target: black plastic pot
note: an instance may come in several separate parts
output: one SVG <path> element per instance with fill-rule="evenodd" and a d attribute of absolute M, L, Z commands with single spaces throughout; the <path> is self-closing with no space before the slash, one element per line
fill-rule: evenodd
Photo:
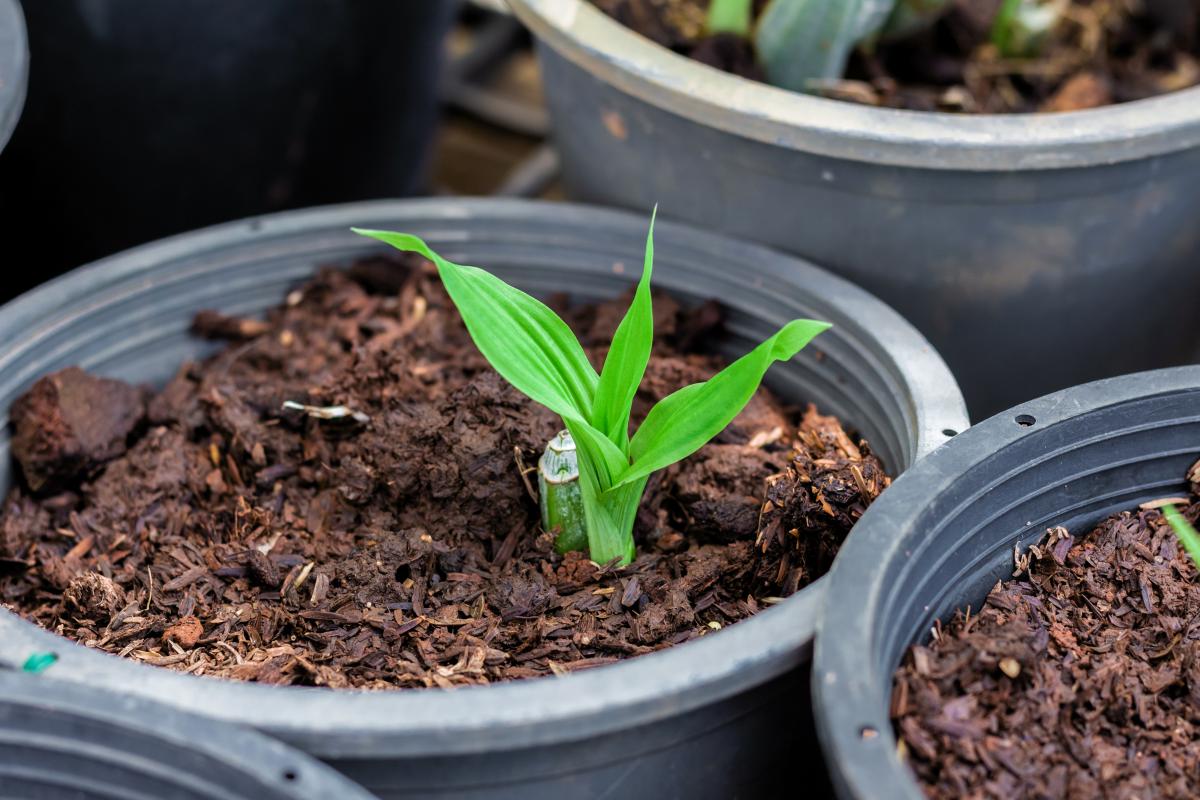
<path fill-rule="evenodd" d="M 5 671 L 0 674 L 0 797 L 40 800 L 314 800 L 371 800 L 368 793 L 330 768 L 281 743 L 245 729 L 178 711 L 162 704 L 109 692 L 100 693 L 78 684 Z"/>
<path fill-rule="evenodd" d="M 0 299 L 67 269 L 134 245 L 201 226 L 287 208 L 413 193 L 419 189 L 436 119 L 438 74 L 445 32 L 459 4 L 453 0 L 154 0 L 25 0 L 25 11 L 34 66 L 24 118 L 0 167 L 0 228 L 8 247 L 35 255 L 19 278 L 9 273 L 0 284 Z"/>
<path fill-rule="evenodd" d="M 1200 87 L 1132 103 L 1071 114 L 979 115 L 916 112 L 879 108 L 795 93 L 724 73 L 668 50 L 609 18 L 588 0 L 510 0 L 515 12 L 535 34 L 567 194 L 573 199 L 636 208 L 657 202 L 679 220 L 797 253 L 859 284 L 897 309 L 937 346 L 961 383 L 974 420 L 1054 390 L 1126 372 L 1189 363 L 1200 335 L 1200 315 L 1141 315 L 1128 311 L 1165 294 L 1200 296 L 1200 225 Z M 1121 317 L 1121 337 L 1096 337 L 1096 325 Z"/>
<path fill-rule="evenodd" d="M 846 800 L 919 799 L 924 795 L 898 758 L 888 712 L 893 673 L 910 644 L 927 639 L 931 624 L 970 604 L 977 609 L 996 581 L 1011 578 L 1015 545 L 1023 549 L 1041 539 L 1049 527 L 1060 525 L 1081 534 L 1106 517 L 1149 500 L 1186 493 L 1188 468 L 1200 457 L 1200 366 L 1137 374 L 1083 385 L 1018 406 L 970 429 L 908 471 L 869 509 L 850 535 L 827 578 L 830 584 L 820 616 L 812 680 L 818 731 L 838 795 Z"/>
<path fill-rule="evenodd" d="M 566 797 L 701 798 L 761 797 L 806 751 L 820 770 L 810 724 L 807 678 L 813 617 L 824 583 L 820 581 L 762 614 L 692 643 L 614 665 L 567 676 L 451 691 L 353 692 L 240 684 L 181 675 L 88 650 L 0 611 L 0 657 L 15 662 L 35 649 L 54 649 L 61 657 L 53 672 L 103 691 L 120 687 L 179 707 L 253 725 L 333 764 L 384 798 L 562 798 Z M 515 200 L 425 200 L 360 204 L 289 213 L 209 229 L 146 246 L 76 271 L 0 309 L 0 340 L 11 343 L 0 355 L 0 410 L 42 373 L 72 364 L 127 380 L 161 382 L 207 347 L 186 332 L 193 313 L 206 307 L 246 315 L 273 306 L 317 265 L 346 262 L 380 247 L 347 231 L 350 225 L 413 231 L 451 260 L 483 265 L 537 295 L 566 289 L 579 301 L 611 297 L 630 286 L 641 256 L 649 215 Z M 952 377 L 929 345 L 895 313 L 861 290 L 798 259 L 665 222 L 656 229 L 655 283 L 688 303 L 718 297 L 729 310 L 729 336 L 717 344 L 727 352 L 744 352 L 787 319 L 805 316 L 831 320 L 835 327 L 793 361 L 773 367 L 768 382 L 787 398 L 811 400 L 863 432 L 891 470 L 899 472 L 965 425 L 965 411 Z M 0 490 L 12 481 L 6 438 L 0 436 Z M 728 275 L 727 263 L 744 264 L 752 278 Z"/>
<path fill-rule="evenodd" d="M 21 9 L 16 0 L 0 0 L 0 150 L 3 150 L 16 125 L 23 106 L 27 84 L 29 56 L 24 23 Z"/>

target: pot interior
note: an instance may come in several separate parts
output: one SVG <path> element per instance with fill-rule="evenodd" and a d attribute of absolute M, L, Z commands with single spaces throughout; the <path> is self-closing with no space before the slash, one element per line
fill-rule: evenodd
<path fill-rule="evenodd" d="M 879 781 L 898 782 L 900 797 L 922 796 L 897 758 L 888 710 L 893 674 L 911 643 L 928 640 L 933 623 L 969 606 L 978 609 L 996 582 L 1012 578 L 1015 546 L 1023 552 L 1057 525 L 1080 537 L 1108 516 L 1151 500 L 1187 494 L 1189 468 L 1200 459 L 1200 367 L 1184 367 L 1096 382 L 1048 396 L 1006 411 L 976 426 L 929 457 L 895 483 L 865 515 L 846 542 L 833 569 L 824 613 L 819 622 L 814 688 L 823 743 L 845 797 L 868 797 Z"/>

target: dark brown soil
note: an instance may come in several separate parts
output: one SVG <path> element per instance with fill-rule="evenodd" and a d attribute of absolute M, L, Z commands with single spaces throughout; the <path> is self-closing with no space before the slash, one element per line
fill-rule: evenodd
<path fill-rule="evenodd" d="M 832 418 L 786 408 L 762 390 L 730 427 L 695 456 L 652 477 L 635 527 L 640 557 L 624 570 L 595 564 L 579 553 L 560 558 L 537 525 L 536 483 L 523 474 L 559 427 L 557 418 L 510 388 L 480 357 L 428 264 L 377 259 L 345 271 L 325 270 L 261 322 L 201 314 L 196 333 L 233 341 L 204 363 L 187 365 L 157 394 L 68 370 L 41 380 L 12 410 L 15 454 L 27 479 L 8 496 L 0 516 L 0 599 L 48 629 L 100 649 L 187 672 L 274 683 L 387 688 L 445 686 L 522 678 L 595 666 L 707 635 L 791 594 L 824 571 L 849 528 L 889 481 L 879 462 Z M 663 297 L 656 301 L 656 352 L 635 408 L 636 419 L 660 396 L 711 374 L 721 363 L 695 349 L 720 328 L 720 310 L 712 304 L 690 312 Z M 598 359 L 625 306 L 618 302 L 562 311 Z M 312 406 L 344 405 L 364 417 L 323 420 L 280 408 L 288 400 Z"/>
<path fill-rule="evenodd" d="M 1111 517 L 1077 543 L 1064 529 L 1053 529 L 1041 547 L 1032 549 L 1017 571 L 1022 578 L 997 585 L 978 614 L 961 613 L 926 646 L 914 646 L 895 677 L 891 711 L 904 755 L 931 798 L 1069 798 L 1073 800 L 1148 798 L 1194 798 L 1200 795 L 1200 577 L 1153 502 L 1136 511 Z M 1194 496 L 1185 516 L 1195 521 L 1200 511 Z"/>
<path fill-rule="evenodd" d="M 824 88 L 823 94 L 852 102 L 924 111 L 936 110 L 975 113 L 1003 113 L 1076 110 L 1142 99 L 1200 84 L 1200 0 L 1069 0 L 1069 8 L 1039 58 L 1003 59 L 989 40 L 992 22 L 1001 0 L 955 0 L 949 11 L 928 29 L 901 39 L 887 39 L 854 55 L 844 79 Z M 750 43 L 729 36 L 705 37 L 704 18 L 709 0 L 592 0 L 608 14 L 658 43 L 715 67 L 756 80 L 764 79 Z"/>

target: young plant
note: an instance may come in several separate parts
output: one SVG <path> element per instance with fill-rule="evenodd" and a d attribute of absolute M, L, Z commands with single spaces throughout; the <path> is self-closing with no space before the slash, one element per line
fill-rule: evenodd
<path fill-rule="evenodd" d="M 1200 570 L 1200 534 L 1177 509 L 1174 505 L 1167 505 L 1162 508 L 1163 515 L 1199 570 Z"/>
<path fill-rule="evenodd" d="M 1063 4 L 1057 0 L 1046 2 L 1042 0 L 1003 0 L 994 20 L 991 31 L 991 42 L 1004 58 L 1022 58 L 1035 56 L 1039 53 L 1049 34 L 1058 22 L 1064 10 Z"/>
<path fill-rule="evenodd" d="M 598 375 L 569 327 L 547 306 L 480 268 L 452 263 L 438 255 L 416 236 L 394 232 L 354 229 L 357 233 L 380 240 L 400 250 L 418 253 L 433 262 L 449 295 L 457 307 L 475 344 L 497 372 L 522 393 L 560 416 L 572 440 L 577 461 L 587 547 L 592 560 L 602 564 L 617 560 L 624 565 L 634 558 L 633 523 L 649 475 L 692 454 L 725 428 L 749 401 L 772 362 L 790 359 L 829 325 L 823 322 L 796 319 L 707 381 L 686 386 L 657 402 L 633 435 L 629 435 L 631 407 L 649 360 L 654 333 L 650 286 L 653 257 L 653 216 L 646 242 L 643 271 L 630 307 L 615 332 L 601 371 Z M 559 538 L 560 547 L 573 546 L 569 536 Z"/>
<path fill-rule="evenodd" d="M 880 34 L 910 32 L 931 21 L 944 10 L 951 0 L 770 0 L 755 24 L 752 20 L 752 0 L 711 0 L 708 10 L 707 29 L 710 34 L 729 33 L 751 37 L 770 84 L 796 91 L 811 91 L 816 83 L 841 78 L 850 55 L 856 46 Z"/>

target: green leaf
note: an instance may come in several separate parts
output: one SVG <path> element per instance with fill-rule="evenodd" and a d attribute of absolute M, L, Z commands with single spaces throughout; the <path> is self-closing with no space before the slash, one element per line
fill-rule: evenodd
<path fill-rule="evenodd" d="M 705 382 L 689 385 L 664 398 L 653 407 L 631 440 L 629 449 L 632 465 L 613 481 L 614 488 L 645 477 L 692 454 L 725 428 L 745 406 L 757 389 L 768 368 L 776 361 L 790 359 L 819 334 L 831 327 L 828 323 L 809 320 L 793 320 L 753 350 Z"/>
<path fill-rule="evenodd" d="M 710 0 L 707 16 L 706 27 L 709 34 L 729 33 L 744 37 L 749 35 L 751 27 L 752 6 L 753 0 Z"/>
<path fill-rule="evenodd" d="M 354 232 L 384 242 L 402 251 L 419 253 L 435 264 L 445 288 L 458 309 L 476 346 L 495 369 L 518 390 L 566 419 L 586 420 L 591 412 L 599 379 L 575 336 L 566 324 L 544 304 L 479 268 L 455 264 L 442 258 L 417 237 L 407 234 L 353 228 Z"/>
<path fill-rule="evenodd" d="M 631 407 L 649 361 L 653 340 L 653 312 L 650 286 L 654 253 L 653 232 L 657 208 L 654 208 L 645 247 L 643 272 L 629 309 L 616 330 L 601 372 L 591 416 L 591 423 L 624 451 L 628 448 L 628 432 Z"/>
<path fill-rule="evenodd" d="M 594 466 L 589 461 L 593 454 L 581 450 L 579 462 L 580 468 L 580 484 L 587 527 L 588 551 L 591 559 L 600 564 L 605 564 L 617 558 L 622 565 L 628 564 L 636 554 L 632 530 L 646 482 L 645 478 L 630 482 L 616 489 L 604 490 L 596 480 Z"/>
<path fill-rule="evenodd" d="M 1170 525 L 1195 564 L 1200 571 L 1200 534 L 1177 509 L 1174 505 L 1165 505 L 1162 510 L 1163 516 Z"/>
<path fill-rule="evenodd" d="M 1066 8 L 1065 0 L 1004 0 L 996 14 L 991 31 L 991 40 L 1004 58 L 1031 58 L 1040 54 L 1051 32 L 1059 22 Z"/>
<path fill-rule="evenodd" d="M 861 40 L 878 32 L 887 20 L 896 0 L 771 0 L 759 18 L 755 34 L 755 46 L 770 84 L 799 92 L 811 91 L 813 80 L 834 80 L 842 77 L 851 51 Z"/>

